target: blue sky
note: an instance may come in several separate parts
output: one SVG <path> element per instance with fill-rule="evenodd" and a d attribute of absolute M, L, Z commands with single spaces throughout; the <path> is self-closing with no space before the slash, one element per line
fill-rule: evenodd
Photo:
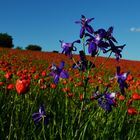
<path fill-rule="evenodd" d="M 66 42 L 71 42 L 75 40 L 79 39 L 80 25 L 73 23 L 78 20 L 79 20 L 82 14 L 89 18 L 94 17 L 95 19 L 91 23 L 92 27 L 96 30 L 100 28 L 106 29 L 111 26 L 114 26 L 114 32 L 113 34 L 119 43 L 118 45 L 127 44 L 122 53 L 123 59 L 140 60 L 140 20 L 139 16 L 140 10 L 140 0 L 134 0 L 133 1 L 127 0 L 68 0 L 9 0 L 0 0 L 0 32 L 7 33 L 13 37 L 13 43 L 15 47 L 20 46 L 24 48 L 29 44 L 33 44 L 40 45 L 44 51 L 50 51 L 55 50 L 62 51 L 60 45 L 59 40 L 63 40 Z M 79 45 L 78 50 L 82 49 Z"/>

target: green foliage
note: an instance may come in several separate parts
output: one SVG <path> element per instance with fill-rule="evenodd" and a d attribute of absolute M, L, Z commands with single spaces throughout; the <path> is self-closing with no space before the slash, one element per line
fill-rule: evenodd
<path fill-rule="evenodd" d="M 0 33 L 0 47 L 11 48 L 15 45 L 13 45 L 13 40 L 12 36 L 11 36 L 6 33 Z"/>
<path fill-rule="evenodd" d="M 59 53 L 59 51 L 54 50 L 51 52 L 55 53 Z"/>
<path fill-rule="evenodd" d="M 12 79 L 5 79 L 5 71 L 0 70 L 0 82 L 4 82 L 4 84 L 0 86 L 0 139 L 17 140 L 23 139 L 28 140 L 69 140 L 138 140 L 140 136 L 139 131 L 140 133 L 140 121 L 139 116 L 129 116 L 127 113 L 127 108 L 126 103 L 134 91 L 128 91 L 124 102 L 117 100 L 117 107 L 113 108 L 112 112 L 107 113 L 99 107 L 96 100 L 88 100 L 94 90 L 97 83 L 93 82 L 93 88 L 91 82 L 87 87 L 87 94 L 85 100 L 80 101 L 79 96 L 83 91 L 83 86 L 74 86 L 74 82 L 80 81 L 82 79 L 77 77 L 73 78 L 73 81 L 68 81 L 66 85 L 63 84 L 63 80 L 62 78 L 56 88 L 51 88 L 50 84 L 52 83 L 53 79 L 52 77 L 42 77 L 40 72 L 47 69 L 49 65 L 47 61 L 43 60 L 34 59 L 31 61 L 30 57 L 32 53 L 28 53 L 28 58 L 22 50 L 23 56 L 20 52 L 10 56 L 11 52 L 10 50 L 8 54 L 4 52 L 2 56 L 6 55 L 4 60 L 12 63 L 12 65 L 17 66 L 15 70 L 17 70 L 13 75 Z M 25 70 L 28 66 L 29 73 L 33 66 L 37 66 L 38 70 L 34 73 L 30 73 L 32 76 L 31 80 L 30 89 L 27 93 L 22 95 L 18 95 L 16 89 L 8 90 L 6 88 L 9 83 L 13 83 L 15 86 L 16 80 L 20 77 L 16 74 L 19 69 L 22 70 L 22 66 Z M 41 121 L 37 124 L 35 124 L 32 118 L 32 114 L 39 111 L 38 110 L 41 103 L 44 103 L 46 113 L 46 117 L 48 117 L 48 125 L 45 127 Z M 94 70 L 98 72 L 97 76 L 101 74 L 102 71 L 102 77 L 103 81 L 109 83 L 108 77 L 113 74 L 107 69 L 102 69 L 100 70 L 95 68 Z M 39 82 L 40 78 L 44 78 L 45 82 L 41 84 L 47 86 L 46 88 L 42 89 Z M 73 95 L 72 97 L 68 96 L 68 93 L 63 91 L 64 88 L 69 88 Z M 111 91 L 116 91 L 117 86 L 113 82 Z M 104 92 L 104 84 L 100 84 L 100 90 Z M 40 74 L 39 80 L 33 78 L 36 74 Z M 8 64 L 6 68 L 10 71 L 16 67 L 9 67 Z M 135 107 L 140 107 L 140 102 L 136 101 Z M 71 71 L 70 75 L 74 75 L 74 71 Z M 5 66 L 1 61 L 1 67 Z M 42 65 L 42 68 L 38 67 Z M 0 55 L 0 59 L 2 58 Z"/>
<path fill-rule="evenodd" d="M 14 49 L 23 50 L 23 48 L 19 46 L 18 46 Z"/>
<path fill-rule="evenodd" d="M 29 45 L 25 48 L 27 50 L 40 51 L 43 49 L 38 45 L 35 45 L 31 44 Z"/>

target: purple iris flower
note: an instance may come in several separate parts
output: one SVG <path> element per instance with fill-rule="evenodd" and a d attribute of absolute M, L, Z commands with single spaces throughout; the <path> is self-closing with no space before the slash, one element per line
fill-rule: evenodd
<path fill-rule="evenodd" d="M 120 73 L 120 66 L 117 66 L 116 70 L 117 72 L 116 71 L 116 76 L 114 77 L 116 77 L 119 84 L 120 89 L 122 94 L 124 95 L 125 91 L 124 88 L 128 88 L 128 86 L 126 82 L 128 76 L 130 72 L 129 71 L 125 73 Z"/>
<path fill-rule="evenodd" d="M 98 46 L 97 46 L 100 40 L 98 40 L 94 37 L 91 35 L 87 33 L 86 32 L 85 36 L 89 36 L 90 38 L 86 40 L 87 42 L 86 46 L 87 44 L 88 46 L 88 53 L 92 55 L 90 56 L 95 56 L 98 52 Z"/>
<path fill-rule="evenodd" d="M 94 38 L 92 35 L 91 35 L 87 33 L 84 35 L 91 37 L 85 41 L 87 41 L 88 48 L 88 52 L 92 55 L 90 56 L 94 56 L 98 53 L 99 47 L 104 53 L 109 46 L 110 46 L 109 43 L 108 43 L 102 40 L 104 39 L 99 35 L 101 34 L 96 34 Z"/>
<path fill-rule="evenodd" d="M 104 29 L 103 28 L 99 29 L 95 32 L 94 33 L 95 35 L 99 35 L 101 39 L 109 40 L 113 40 L 111 41 L 118 43 L 115 38 L 114 38 L 112 34 L 113 32 L 113 27 L 111 27 L 113 26 L 109 27 L 107 31 Z"/>
<path fill-rule="evenodd" d="M 32 118 L 33 118 L 35 124 L 39 123 L 43 118 L 44 124 L 45 125 L 49 124 L 48 123 L 48 117 L 47 119 L 45 110 L 44 105 L 41 105 L 39 108 L 39 112 L 35 113 L 32 114 Z"/>
<path fill-rule="evenodd" d="M 69 76 L 68 72 L 64 70 L 64 68 L 65 62 L 63 61 L 60 62 L 60 67 L 58 67 L 53 64 L 52 63 L 51 72 L 48 76 L 53 76 L 54 78 L 54 83 L 57 84 L 58 84 L 60 78 L 69 78 Z"/>
<path fill-rule="evenodd" d="M 118 43 L 116 39 L 114 38 L 112 34 L 113 33 L 113 29 L 115 29 L 111 26 L 112 27 L 109 27 L 106 33 L 105 39 L 110 40 L 111 40 L 116 43 Z"/>
<path fill-rule="evenodd" d="M 95 32 L 94 33 L 95 35 L 99 35 L 101 39 L 105 38 L 106 36 L 106 30 L 102 28 L 100 29 L 99 29 Z"/>
<path fill-rule="evenodd" d="M 77 49 L 74 45 L 74 43 L 80 43 L 80 40 L 77 40 L 71 43 L 66 43 L 61 40 L 60 39 L 61 47 L 62 49 L 63 47 L 62 55 L 64 52 L 65 55 L 70 57 L 71 59 L 72 57 L 72 51 L 76 51 Z"/>
<path fill-rule="evenodd" d="M 79 57 L 80 55 L 80 60 L 76 62 L 76 65 L 75 62 L 72 66 L 73 68 L 78 69 L 81 71 L 84 71 L 88 69 L 88 68 L 92 68 L 96 66 L 92 63 L 92 62 L 87 60 L 85 55 L 84 51 L 80 51 L 79 54 L 80 52 Z"/>
<path fill-rule="evenodd" d="M 122 56 L 121 53 L 126 44 L 119 46 L 115 46 L 115 45 L 110 39 L 109 42 L 111 48 L 108 48 L 110 49 L 103 51 L 106 53 L 109 51 L 113 51 L 111 52 L 115 53 L 116 58 L 117 62 Z"/>
<path fill-rule="evenodd" d="M 95 92 L 94 92 L 92 96 L 93 96 L 93 98 L 98 100 L 98 105 L 103 109 L 108 112 L 111 112 L 112 110 L 112 106 L 115 106 L 116 105 L 115 98 L 117 93 L 114 92 L 109 94 L 108 92 L 107 94 L 108 87 L 108 85 L 105 90 L 102 94 L 99 94 L 99 89 L 98 91 L 99 87 L 97 87 Z"/>
<path fill-rule="evenodd" d="M 78 21 L 74 22 L 79 24 L 80 23 L 81 24 L 80 37 L 80 38 L 84 38 L 83 37 L 85 33 L 85 30 L 92 34 L 94 33 L 94 30 L 93 29 L 89 24 L 94 18 L 87 19 L 84 15 L 81 15 L 81 17 L 80 21 Z"/>

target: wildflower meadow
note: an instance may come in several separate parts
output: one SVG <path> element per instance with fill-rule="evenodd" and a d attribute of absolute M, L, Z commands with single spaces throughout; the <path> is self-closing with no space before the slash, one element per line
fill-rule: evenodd
<path fill-rule="evenodd" d="M 113 33 L 114 27 L 110 25 L 107 30 L 103 28 L 95 29 L 91 26 L 95 19 L 93 18 L 87 18 L 82 14 L 80 20 L 75 21 L 75 26 L 80 29 L 76 39 L 68 43 L 63 40 L 58 40 L 60 43 L 61 53 L 42 52 L 12 49 L 0 48 L 0 140 L 139 140 L 140 138 L 140 61 L 134 61 L 122 60 L 124 48 L 127 49 L 127 42 L 121 45 Z M 102 52 L 107 57 L 101 57 Z M 77 49 L 80 45 L 80 50 L 78 53 Z M 116 58 L 111 58 L 112 55 Z"/>

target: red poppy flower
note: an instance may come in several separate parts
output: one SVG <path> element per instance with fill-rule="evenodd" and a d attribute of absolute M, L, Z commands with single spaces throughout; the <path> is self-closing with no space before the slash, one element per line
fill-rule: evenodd
<path fill-rule="evenodd" d="M 0 86 L 4 85 L 4 82 L 0 82 Z"/>
<path fill-rule="evenodd" d="M 56 88 L 56 84 L 52 83 L 51 82 L 50 86 L 53 90 L 54 89 Z"/>
<path fill-rule="evenodd" d="M 79 96 L 81 102 L 82 100 L 83 102 L 84 97 L 83 94 L 80 94 L 80 98 Z"/>
<path fill-rule="evenodd" d="M 140 94 L 136 93 L 135 92 L 132 96 L 132 99 L 135 100 L 140 100 Z"/>
<path fill-rule="evenodd" d="M 135 108 L 131 107 L 129 107 L 128 110 L 128 114 L 131 115 L 137 115 L 138 113 L 138 112 Z"/>
<path fill-rule="evenodd" d="M 14 85 L 12 84 L 8 84 L 6 88 L 9 90 L 12 90 L 14 87 Z"/>
<path fill-rule="evenodd" d="M 120 94 L 119 99 L 120 101 L 124 101 L 125 100 L 125 96 L 121 95 Z"/>
<path fill-rule="evenodd" d="M 43 78 L 44 77 L 47 75 L 46 71 L 43 71 L 42 74 Z"/>
<path fill-rule="evenodd" d="M 10 79 L 12 78 L 12 73 L 11 72 L 8 72 L 5 74 L 5 78 Z"/>
<path fill-rule="evenodd" d="M 26 79 L 20 80 L 19 78 L 16 82 L 16 89 L 18 94 L 20 95 L 24 94 L 28 91 L 30 83 L 30 80 L 24 80 Z"/>
<path fill-rule="evenodd" d="M 73 97 L 73 93 L 70 92 L 66 95 L 69 97 Z"/>

